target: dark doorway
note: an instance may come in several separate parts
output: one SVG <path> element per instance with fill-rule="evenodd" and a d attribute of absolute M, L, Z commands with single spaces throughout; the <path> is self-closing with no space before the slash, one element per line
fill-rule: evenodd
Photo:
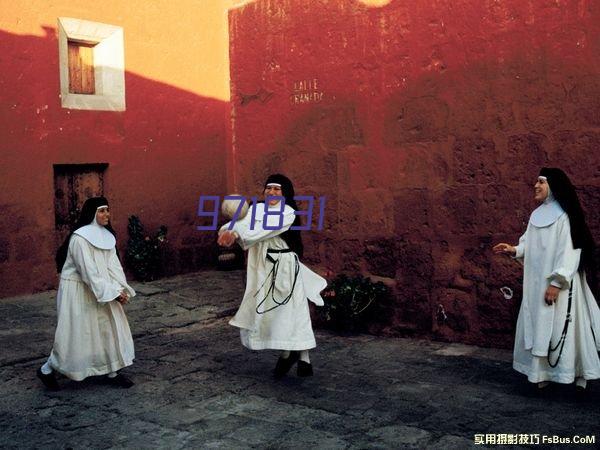
<path fill-rule="evenodd" d="M 109 164 L 105 163 L 96 163 L 92 164 L 57 164 L 53 165 L 54 171 L 54 185 L 55 193 L 54 197 L 55 213 L 55 228 L 59 234 L 58 238 L 61 240 L 65 238 L 77 221 L 81 208 L 86 199 L 95 196 L 102 196 L 104 193 L 104 173 Z"/>

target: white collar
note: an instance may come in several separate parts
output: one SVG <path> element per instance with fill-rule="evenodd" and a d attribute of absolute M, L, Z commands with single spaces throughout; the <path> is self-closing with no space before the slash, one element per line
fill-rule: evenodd
<path fill-rule="evenodd" d="M 530 217 L 530 223 L 539 228 L 550 226 L 565 212 L 549 190 L 549 195 L 540 206 L 533 211 Z"/>
<path fill-rule="evenodd" d="M 103 226 L 97 223 L 95 215 L 94 220 L 88 225 L 79 228 L 73 233 L 82 237 L 95 247 L 104 250 L 109 250 L 115 247 L 116 243 L 115 236 Z"/>

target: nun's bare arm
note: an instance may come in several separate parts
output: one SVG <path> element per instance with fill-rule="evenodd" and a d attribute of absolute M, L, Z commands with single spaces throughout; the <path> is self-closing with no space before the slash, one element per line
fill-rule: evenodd
<path fill-rule="evenodd" d="M 123 291 L 115 300 L 124 305 L 125 304 L 127 304 L 129 300 L 129 296 L 127 292 Z"/>
<path fill-rule="evenodd" d="M 515 255 L 516 253 L 516 247 L 506 243 L 500 243 L 496 245 L 493 248 L 494 253 L 499 254 L 506 254 Z"/>
<path fill-rule="evenodd" d="M 219 245 L 225 247 L 229 247 L 233 245 L 236 241 L 237 240 L 237 236 L 234 232 L 230 231 L 225 231 L 221 233 L 220 233 L 218 237 L 218 241 L 217 241 Z"/>

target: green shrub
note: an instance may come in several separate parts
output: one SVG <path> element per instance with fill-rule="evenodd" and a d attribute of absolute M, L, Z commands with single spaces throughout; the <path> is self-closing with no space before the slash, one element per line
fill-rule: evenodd
<path fill-rule="evenodd" d="M 367 331 L 369 326 L 375 322 L 380 322 L 386 317 L 381 317 L 381 313 L 390 295 L 389 289 L 381 282 L 372 282 L 370 278 L 366 278 L 362 276 L 348 277 L 347 275 L 341 274 L 334 279 L 323 293 L 325 305 L 317 310 L 321 320 L 326 327 L 339 331 L 348 331 L 352 332 Z"/>
<path fill-rule="evenodd" d="M 129 237 L 126 254 L 126 264 L 128 268 L 133 274 L 136 279 L 142 281 L 150 281 L 160 277 L 163 271 L 163 263 L 162 258 L 163 250 L 167 243 L 167 227 L 163 225 L 158 230 L 154 236 L 146 235 L 142 224 L 140 220 L 137 216 L 130 216 L 128 226 Z"/>

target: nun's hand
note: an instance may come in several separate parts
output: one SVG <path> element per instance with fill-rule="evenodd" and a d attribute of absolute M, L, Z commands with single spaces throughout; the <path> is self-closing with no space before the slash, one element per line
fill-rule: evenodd
<path fill-rule="evenodd" d="M 127 304 L 129 300 L 129 295 L 124 291 L 114 300 L 116 300 L 123 305 Z"/>
<path fill-rule="evenodd" d="M 231 231 L 225 231 L 221 233 L 220 233 L 218 237 L 218 241 L 217 241 L 219 245 L 225 247 L 229 247 L 233 245 L 236 241 L 237 237 L 235 233 Z"/>
<path fill-rule="evenodd" d="M 494 253 L 499 254 L 506 254 L 515 255 L 516 253 L 516 248 L 513 246 L 509 244 L 505 243 L 500 243 L 496 245 L 493 248 Z"/>
<path fill-rule="evenodd" d="M 547 305 L 551 305 L 555 303 L 556 303 L 560 290 L 557 286 L 550 285 L 547 289 L 545 293 L 545 301 Z"/>

